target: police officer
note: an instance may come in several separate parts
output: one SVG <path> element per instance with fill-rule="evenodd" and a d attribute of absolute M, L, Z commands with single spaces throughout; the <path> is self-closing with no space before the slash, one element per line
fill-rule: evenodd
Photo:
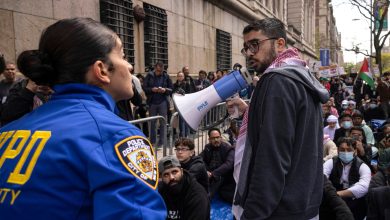
<path fill-rule="evenodd" d="M 131 70 L 132 66 L 125 59 L 122 43 L 118 36 L 108 28 L 92 19 L 82 18 L 74 18 L 61 20 L 50 26 L 44 31 L 41 37 L 38 50 L 33 55 L 19 58 L 18 66 L 28 77 L 39 85 L 49 85 L 54 91 L 52 98 L 45 104 L 18 120 L 8 124 L 0 130 L 0 193 L 1 197 L 0 210 L 1 219 L 165 219 L 166 209 L 163 201 L 156 190 L 158 178 L 158 170 L 152 146 L 139 129 L 118 117 L 115 113 L 115 102 L 133 97 Z"/>

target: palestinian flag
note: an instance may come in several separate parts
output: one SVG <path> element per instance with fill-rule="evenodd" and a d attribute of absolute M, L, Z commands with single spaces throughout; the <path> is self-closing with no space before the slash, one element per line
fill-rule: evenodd
<path fill-rule="evenodd" d="M 369 69 L 369 66 L 368 61 L 365 57 L 364 60 L 360 70 L 359 73 L 360 78 L 364 80 L 371 88 L 373 90 L 375 89 L 374 82 L 374 80 L 372 74 Z"/>

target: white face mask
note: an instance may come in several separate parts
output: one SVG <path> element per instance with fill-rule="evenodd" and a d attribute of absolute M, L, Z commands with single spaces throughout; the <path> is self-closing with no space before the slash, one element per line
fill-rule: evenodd
<path fill-rule="evenodd" d="M 346 164 L 350 163 L 354 158 L 354 152 L 339 152 L 338 156 L 340 159 L 341 160 Z"/>
<path fill-rule="evenodd" d="M 343 123 L 342 121 L 342 126 L 344 129 L 348 129 L 352 127 L 352 122 L 350 121 L 344 121 Z"/>

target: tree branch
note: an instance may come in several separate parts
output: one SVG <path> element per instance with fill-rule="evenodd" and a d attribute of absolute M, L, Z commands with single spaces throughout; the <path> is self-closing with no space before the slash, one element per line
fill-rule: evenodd
<path fill-rule="evenodd" d="M 351 51 L 356 53 L 357 54 L 361 54 L 365 56 L 366 56 L 373 58 L 377 58 L 374 56 L 369 54 L 368 50 L 364 50 L 362 51 L 358 48 L 347 49 L 346 47 L 345 51 Z"/>

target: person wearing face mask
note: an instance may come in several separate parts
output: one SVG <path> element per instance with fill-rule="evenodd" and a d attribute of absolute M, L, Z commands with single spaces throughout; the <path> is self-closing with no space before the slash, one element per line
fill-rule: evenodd
<path fill-rule="evenodd" d="M 369 184 L 371 179 L 371 172 L 369 167 L 357 156 L 356 143 L 352 138 L 347 137 L 343 137 L 337 140 L 338 151 L 338 155 L 332 159 L 325 162 L 323 168 L 324 173 L 332 183 L 332 184 L 336 189 L 339 196 L 345 201 L 352 212 L 356 220 L 364 219 L 367 207 L 366 208 L 365 197 L 368 191 Z"/>
<path fill-rule="evenodd" d="M 159 185 L 159 192 L 163 198 L 167 207 L 167 219 L 173 219 L 178 220 L 182 219 L 189 220 L 206 220 L 210 219 L 210 202 L 206 191 L 187 171 L 182 168 L 179 160 L 171 155 L 162 158 L 159 162 L 158 166 L 162 180 L 162 181 Z"/>
<path fill-rule="evenodd" d="M 341 114 L 338 120 L 339 120 L 339 122 L 340 128 L 336 129 L 333 140 L 336 141 L 341 137 L 345 137 L 349 136 L 349 132 L 353 125 L 352 118 L 353 117 L 349 114 L 344 113 L 342 114 Z"/>

